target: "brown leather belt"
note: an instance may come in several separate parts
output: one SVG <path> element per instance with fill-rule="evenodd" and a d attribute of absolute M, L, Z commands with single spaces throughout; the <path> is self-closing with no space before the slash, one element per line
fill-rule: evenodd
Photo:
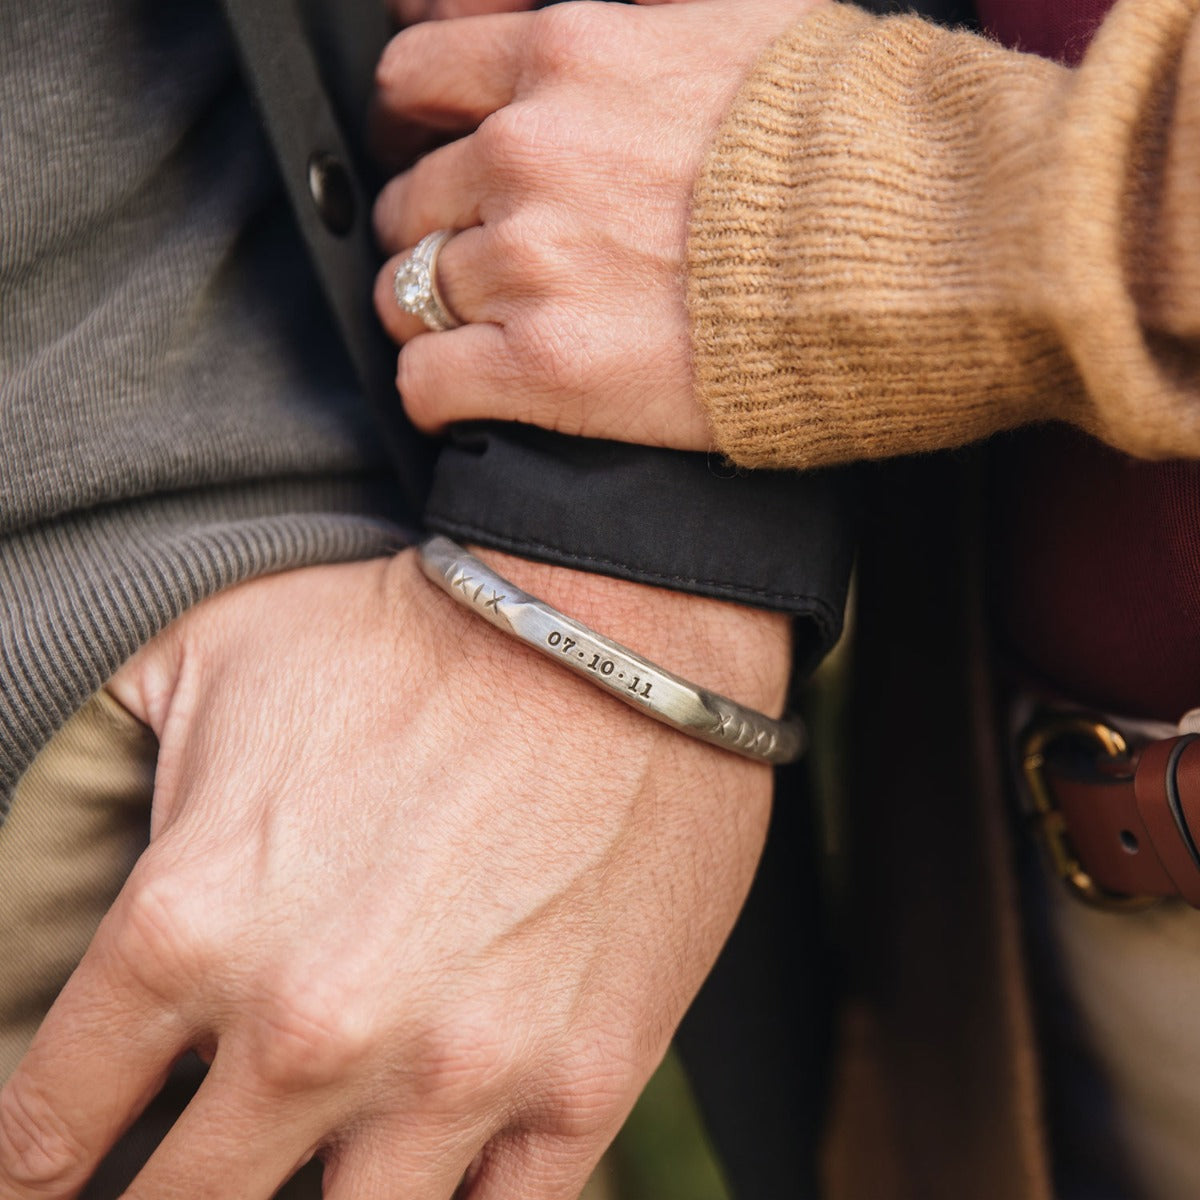
<path fill-rule="evenodd" d="M 1104 719 L 1080 713 L 1057 713 L 1036 716 L 1020 737 L 1021 762 L 1032 800 L 1031 818 L 1049 852 L 1053 865 L 1074 892 L 1091 903 L 1114 908 L 1140 907 L 1164 897 L 1179 897 L 1200 909 L 1200 734 L 1188 733 L 1141 742 Z"/>

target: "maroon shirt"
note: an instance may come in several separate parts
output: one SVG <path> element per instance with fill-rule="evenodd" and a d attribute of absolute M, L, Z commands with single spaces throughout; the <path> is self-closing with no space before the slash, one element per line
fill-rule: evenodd
<path fill-rule="evenodd" d="M 1065 428 L 1045 428 L 997 440 L 994 538 L 991 557 L 1001 636 L 1020 661 L 1068 697 L 1119 713 L 1173 720 L 1200 703 L 1200 463 L 1141 463 Z M 1075 64 L 1111 5 L 1111 0 L 978 0 L 982 26 L 1004 44 Z"/>
<path fill-rule="evenodd" d="M 977 0 L 976 10 L 984 30 L 1005 46 L 1021 49 L 1072 65 L 1079 61 L 1089 41 L 1112 5 L 1113 0 Z"/>

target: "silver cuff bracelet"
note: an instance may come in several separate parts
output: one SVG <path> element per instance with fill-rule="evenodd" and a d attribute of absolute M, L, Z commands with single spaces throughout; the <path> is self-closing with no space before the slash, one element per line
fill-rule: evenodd
<path fill-rule="evenodd" d="M 424 574 L 459 603 L 502 630 L 651 717 L 693 737 L 763 763 L 782 764 L 794 761 L 804 752 L 806 741 L 803 723 L 797 718 L 774 719 L 680 678 L 519 589 L 448 538 L 435 535 L 420 546 L 418 558 Z"/>

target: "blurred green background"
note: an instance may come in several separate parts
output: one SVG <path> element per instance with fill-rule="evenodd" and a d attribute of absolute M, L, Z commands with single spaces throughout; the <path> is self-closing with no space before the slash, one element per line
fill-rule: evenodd
<path fill-rule="evenodd" d="M 686 1079 L 677 1057 L 672 1051 L 651 1080 L 582 1200 L 731 1200 L 708 1143 Z"/>

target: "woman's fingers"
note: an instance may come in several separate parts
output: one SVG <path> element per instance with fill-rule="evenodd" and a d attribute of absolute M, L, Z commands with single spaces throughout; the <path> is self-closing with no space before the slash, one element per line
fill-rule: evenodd
<path fill-rule="evenodd" d="M 486 250 L 487 234 L 481 227 L 459 231 L 445 243 L 434 261 L 439 297 L 450 316 L 462 325 L 487 325 L 501 320 L 506 307 L 506 299 L 497 284 L 494 258 Z M 386 263 L 377 277 L 375 289 L 375 305 L 383 325 L 393 340 L 400 345 L 429 330 L 424 321 L 401 308 L 395 293 L 396 271 L 408 258 L 408 253 L 395 256 Z"/>
<path fill-rule="evenodd" d="M 535 0 L 391 0 L 390 8 L 400 25 L 408 25 L 427 20 L 434 20 L 529 9 L 535 6 Z"/>
<path fill-rule="evenodd" d="M 506 252 L 507 236 L 480 226 L 458 232 L 446 242 L 434 262 L 440 298 L 460 327 L 431 334 L 423 319 L 401 309 L 393 288 L 397 270 L 408 254 L 397 255 L 383 266 L 375 283 L 375 307 L 390 337 L 404 346 L 398 362 L 397 385 L 408 414 L 418 427 L 433 431 L 455 421 L 475 418 L 484 413 L 493 419 L 535 422 L 557 416 L 557 407 L 538 402 L 547 398 L 546 378 L 553 376 L 557 385 L 566 386 L 565 370 L 583 361 L 573 348 L 538 335 L 530 326 L 538 310 L 539 281 L 524 278 L 518 261 L 521 251 Z M 506 328 L 510 319 L 516 322 L 513 330 Z"/>
<path fill-rule="evenodd" d="M 450 23 L 425 22 L 404 30 L 389 42 L 377 68 L 375 104 L 380 118 L 444 130 L 467 130 L 475 127 L 488 115 L 512 101 L 519 81 L 529 27 L 524 13 L 510 13 Z"/>
<path fill-rule="evenodd" d="M 504 366 L 510 356 L 505 331 L 496 325 L 467 325 L 458 330 L 414 339 L 405 346 L 398 361 L 397 387 L 409 417 L 418 428 L 433 432 L 454 421 L 470 419 L 485 410 L 493 420 L 515 420 L 528 419 L 513 410 L 513 371 Z"/>
<path fill-rule="evenodd" d="M 432 431 L 466 418 L 526 421 L 558 431 L 703 450 L 712 443 L 707 419 L 696 399 L 684 287 L 689 207 L 696 171 L 727 102 L 756 53 L 728 36 L 744 24 L 727 9 L 711 13 L 598 5 L 560 5 L 535 13 L 515 13 L 433 24 L 407 31 L 392 42 L 380 70 L 378 106 L 397 126 L 419 122 L 463 131 L 459 141 L 436 150 L 385 188 L 376 206 L 376 226 L 384 249 L 399 254 L 437 228 L 481 227 L 452 237 L 440 255 L 436 280 L 446 308 L 461 323 L 499 325 L 504 336 L 465 337 L 456 331 L 426 340 L 424 321 L 401 310 L 390 290 L 398 260 L 390 262 L 375 291 L 378 312 L 392 339 L 405 346 L 398 371 L 406 407 L 417 424 Z M 747 42 L 754 45 L 766 0 L 746 16 Z M 466 359 L 467 347 L 487 345 L 495 355 L 484 362 Z M 410 281 L 410 307 L 422 308 L 421 288 Z M 780 0 L 780 8 L 796 7 L 803 0 Z"/>
<path fill-rule="evenodd" d="M 374 223 L 377 240 L 386 253 L 395 254 L 414 245 L 427 234 L 439 228 L 467 229 L 481 223 L 479 205 L 482 183 L 473 139 L 467 138 L 433 150 L 410 169 L 394 177 L 383 189 L 375 203 Z"/>
<path fill-rule="evenodd" d="M 587 338 L 583 331 L 555 344 L 552 324 L 545 323 L 546 337 L 523 331 L 519 321 L 516 328 L 489 324 L 470 324 L 458 329 L 414 338 L 405 345 L 398 360 L 397 388 L 409 417 L 418 428 L 436 433 L 449 423 L 480 418 L 528 423 L 568 434 L 580 433 L 581 406 L 562 403 L 562 396 L 594 395 L 597 386 L 588 377 L 594 365 L 597 373 L 614 373 L 589 361 L 588 352 L 576 343 Z M 624 389 L 618 380 L 614 409 L 622 395 L 628 397 L 630 428 L 645 397 L 638 389 Z"/>
<path fill-rule="evenodd" d="M 439 143 L 474 130 L 488 115 L 512 101 L 528 51 L 530 27 L 522 22 L 529 15 L 519 11 L 533 6 L 522 0 L 465 0 L 431 5 L 425 0 L 417 0 L 423 7 L 418 20 L 390 42 L 376 69 L 376 85 L 368 115 L 368 142 L 375 157 L 389 170 L 401 170 Z M 450 22 L 425 18 L 482 16 L 486 19 Z"/>
<path fill-rule="evenodd" d="M 400 310 L 392 284 L 403 255 L 388 263 L 377 278 L 374 302 L 391 338 L 403 345 L 397 368 L 397 386 L 409 418 L 420 428 L 434 433 L 459 420 L 488 419 L 530 423 L 570 435 L 585 432 L 588 412 L 599 406 L 625 436 L 653 444 L 667 444 L 652 421 L 656 405 L 683 412 L 690 400 L 686 335 L 668 340 L 661 329 L 647 327 L 636 311 L 586 313 L 561 285 L 561 275 L 570 269 L 552 252 L 530 246 L 505 252 L 510 237 L 486 226 L 460 232 L 447 241 L 436 262 L 439 291 L 446 308 L 462 326 L 432 334 L 420 318 Z M 672 434 L 698 446 L 709 444 L 703 415 L 696 412 L 693 426 L 677 418 Z M 683 379 L 684 394 L 672 394 L 659 378 L 664 369 L 669 379 Z"/>

